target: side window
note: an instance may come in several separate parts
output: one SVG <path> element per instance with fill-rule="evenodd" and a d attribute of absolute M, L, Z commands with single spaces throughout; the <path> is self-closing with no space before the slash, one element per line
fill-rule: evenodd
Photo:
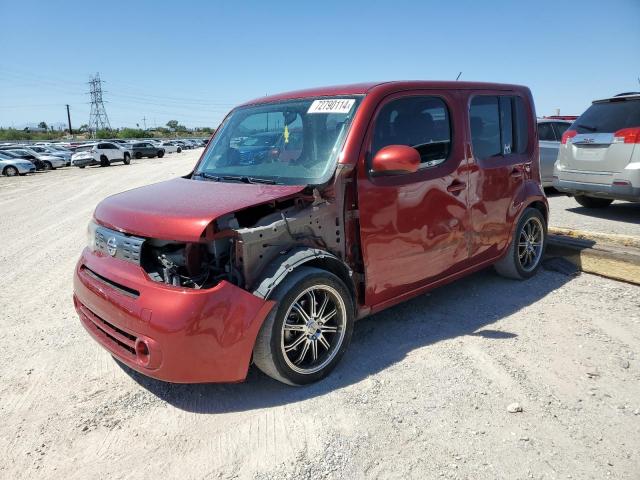
<path fill-rule="evenodd" d="M 412 96 L 391 101 L 382 107 L 376 119 L 373 136 L 371 152 L 371 158 L 382 148 L 391 145 L 405 145 L 413 147 L 420 153 L 422 167 L 430 167 L 440 164 L 448 158 L 451 147 L 451 131 L 448 107 L 441 98 L 430 96 Z"/>
<path fill-rule="evenodd" d="M 540 141 L 556 141 L 555 135 L 553 131 L 552 125 L 550 122 L 538 123 L 538 135 Z"/>
<path fill-rule="evenodd" d="M 514 126 L 513 128 L 514 132 L 515 140 L 514 142 L 515 148 L 514 152 L 521 154 L 526 152 L 528 147 L 529 117 L 526 110 L 524 101 L 521 97 L 515 96 L 510 98 L 512 98 Z"/>
<path fill-rule="evenodd" d="M 523 153 L 527 150 L 528 138 L 528 121 L 524 102 L 520 97 L 512 96 L 477 96 L 472 99 L 470 109 L 470 125 L 473 149 L 476 157 L 484 159 L 499 155 L 504 156 L 517 153 Z"/>
<path fill-rule="evenodd" d="M 553 126 L 556 132 L 558 142 L 559 141 L 560 141 L 562 137 L 566 130 L 570 127 L 571 123 L 561 122 L 555 122 L 554 121 Z"/>
<path fill-rule="evenodd" d="M 498 97 L 494 96 L 477 96 L 472 99 L 470 110 L 470 121 L 472 145 L 474 154 L 477 158 L 485 159 L 502 153 L 500 134 L 500 111 Z"/>
<path fill-rule="evenodd" d="M 97 148 L 100 149 L 104 149 L 106 148 L 105 145 L 106 144 L 98 144 Z"/>

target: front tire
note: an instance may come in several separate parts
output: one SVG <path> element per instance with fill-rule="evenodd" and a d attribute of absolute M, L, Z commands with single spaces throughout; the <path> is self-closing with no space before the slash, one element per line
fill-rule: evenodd
<path fill-rule="evenodd" d="M 48 170 L 52 170 L 53 168 L 52 164 L 48 161 L 45 161 L 43 170 L 48 171 Z"/>
<path fill-rule="evenodd" d="M 182 151 L 181 147 L 178 147 L 177 149 L 177 153 L 181 153 Z"/>
<path fill-rule="evenodd" d="M 123 161 L 125 165 L 129 165 L 131 163 L 131 159 L 129 154 L 127 153 L 125 153 Z"/>
<path fill-rule="evenodd" d="M 3 172 L 3 174 L 9 177 L 17 176 L 19 173 L 18 169 L 16 167 L 10 166 L 6 166 Z"/>
<path fill-rule="evenodd" d="M 349 345 L 353 330 L 354 310 L 352 297 L 348 289 L 340 279 L 332 273 L 319 269 L 308 267 L 300 267 L 287 276 L 270 298 L 277 302 L 263 324 L 256 340 L 253 355 L 254 362 L 259 369 L 270 377 L 287 384 L 295 386 L 309 384 L 320 380 L 328 375 L 338 363 Z"/>
<path fill-rule="evenodd" d="M 135 158 L 137 159 L 141 159 L 142 157 L 142 156 L 141 152 L 136 152 L 135 154 Z"/>
<path fill-rule="evenodd" d="M 582 195 L 576 195 L 575 200 L 582 206 L 586 208 L 605 208 L 609 206 L 613 201 L 612 199 L 599 198 Z"/>
<path fill-rule="evenodd" d="M 159 158 L 162 158 L 164 155 L 164 151 L 160 151 L 157 153 L 157 157 Z"/>
<path fill-rule="evenodd" d="M 495 270 L 504 277 L 521 280 L 529 278 L 535 275 L 540 266 L 546 246 L 547 232 L 546 222 L 540 211 L 534 208 L 527 208 L 521 216 L 506 255 L 494 265 Z"/>

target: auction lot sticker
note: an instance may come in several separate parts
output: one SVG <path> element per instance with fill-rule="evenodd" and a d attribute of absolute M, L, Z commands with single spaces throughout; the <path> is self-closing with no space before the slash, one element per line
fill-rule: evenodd
<path fill-rule="evenodd" d="M 325 113 L 330 114 L 334 113 L 341 114 L 348 114 L 355 102 L 355 99 L 323 99 L 321 100 L 314 100 L 307 112 L 308 114 L 319 113 Z"/>

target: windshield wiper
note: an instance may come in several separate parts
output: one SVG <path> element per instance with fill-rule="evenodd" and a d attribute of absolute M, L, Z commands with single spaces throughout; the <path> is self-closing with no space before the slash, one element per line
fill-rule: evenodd
<path fill-rule="evenodd" d="M 193 177 L 199 177 L 204 178 L 209 180 L 220 181 L 221 177 L 217 176 L 204 172 L 201 172 L 194 174 Z"/>
<path fill-rule="evenodd" d="M 597 130 L 597 128 L 591 126 L 580 124 L 575 125 L 580 128 L 583 128 L 588 130 L 592 132 L 596 132 Z"/>
<path fill-rule="evenodd" d="M 240 182 L 254 184 L 273 184 L 277 183 L 274 180 L 268 179 L 259 178 L 243 176 L 221 176 L 222 180 L 238 181 Z"/>

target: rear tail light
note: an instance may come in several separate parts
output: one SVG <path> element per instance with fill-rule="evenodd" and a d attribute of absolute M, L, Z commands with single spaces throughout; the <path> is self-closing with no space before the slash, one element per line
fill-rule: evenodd
<path fill-rule="evenodd" d="M 562 144 L 566 144 L 568 140 L 572 138 L 577 135 L 577 131 L 575 130 L 568 130 L 563 133 L 561 141 Z"/>
<path fill-rule="evenodd" d="M 620 143 L 635 144 L 640 143 L 640 127 L 634 127 L 632 128 L 627 128 L 619 130 L 614 133 L 614 143 Z"/>

